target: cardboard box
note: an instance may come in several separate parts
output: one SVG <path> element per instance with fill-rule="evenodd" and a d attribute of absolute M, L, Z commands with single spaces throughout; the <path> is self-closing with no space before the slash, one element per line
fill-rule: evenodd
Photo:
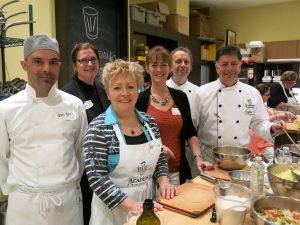
<path fill-rule="evenodd" d="M 216 44 L 204 44 L 206 45 L 201 45 L 201 60 L 215 61 L 216 59 Z"/>
<path fill-rule="evenodd" d="M 134 20 L 144 23 L 145 23 L 146 13 L 147 10 L 144 8 L 140 6 L 136 5 L 130 5 L 130 9 L 131 19 Z"/>
<path fill-rule="evenodd" d="M 259 48 L 251 48 L 251 60 L 255 62 L 265 62 L 266 60 L 266 47 L 261 47 Z"/>
<path fill-rule="evenodd" d="M 205 60 L 209 61 L 210 60 L 210 56 L 208 48 L 207 50 L 203 44 L 201 47 L 201 60 Z"/>
<path fill-rule="evenodd" d="M 188 18 L 177 14 L 172 14 L 168 16 L 167 15 L 167 20 L 165 25 L 166 29 L 167 29 L 184 34 L 188 36 L 189 34 L 189 23 Z"/>
<path fill-rule="evenodd" d="M 267 51 L 267 58 L 270 59 L 280 59 L 295 58 L 300 57 L 299 54 L 297 57 L 297 51 L 298 41 L 296 40 L 292 40 L 290 41 L 284 41 L 268 42 L 266 43 Z"/>
<path fill-rule="evenodd" d="M 165 22 L 166 22 L 166 19 L 167 15 L 170 15 L 169 9 L 167 4 L 166 4 L 162 2 L 150 2 L 148 3 L 144 3 L 138 4 L 141 6 L 147 9 L 148 10 L 160 13 L 160 21 Z"/>
<path fill-rule="evenodd" d="M 147 9 L 146 16 L 146 23 L 154 26 L 159 26 L 160 13 L 155 12 L 148 10 Z"/>
<path fill-rule="evenodd" d="M 199 36 L 205 37 L 209 37 L 210 30 L 209 23 L 209 15 L 203 13 L 209 13 L 209 10 L 206 10 L 206 8 L 204 9 L 200 9 L 192 10 L 190 14 L 190 36 L 194 36 L 201 37 Z"/>

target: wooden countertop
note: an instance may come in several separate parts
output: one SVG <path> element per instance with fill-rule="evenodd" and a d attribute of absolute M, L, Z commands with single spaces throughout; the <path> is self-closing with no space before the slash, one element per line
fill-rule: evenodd
<path fill-rule="evenodd" d="M 192 218 L 172 211 L 165 209 L 162 211 L 157 212 L 157 213 L 161 218 L 162 216 L 163 224 L 161 225 L 197 225 L 201 224 L 210 225 L 221 225 L 218 223 L 214 223 L 210 222 L 210 218 L 212 213 L 212 209 L 207 210 L 203 215 L 198 217 L 199 218 Z M 213 184 L 199 177 L 193 178 L 193 182 L 201 184 L 204 184 L 213 187 Z M 244 225 L 255 225 L 254 221 L 251 217 L 249 211 L 246 216 L 246 217 Z"/>
<path fill-rule="evenodd" d="M 300 134 L 300 129 L 298 129 L 296 123 L 286 123 L 287 127 L 287 132 L 289 133 Z"/>

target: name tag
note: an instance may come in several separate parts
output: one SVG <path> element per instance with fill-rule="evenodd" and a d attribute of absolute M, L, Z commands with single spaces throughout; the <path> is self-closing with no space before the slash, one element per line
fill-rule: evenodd
<path fill-rule="evenodd" d="M 58 113 L 58 117 L 64 120 L 75 120 L 77 119 L 77 115 L 76 112 L 72 111 L 71 111 L 70 112 Z"/>
<path fill-rule="evenodd" d="M 93 104 L 91 100 L 86 101 L 84 102 L 84 106 L 86 110 L 92 108 L 93 106 Z"/>
<path fill-rule="evenodd" d="M 171 109 L 172 115 L 181 115 L 181 114 L 178 108 L 173 108 Z"/>

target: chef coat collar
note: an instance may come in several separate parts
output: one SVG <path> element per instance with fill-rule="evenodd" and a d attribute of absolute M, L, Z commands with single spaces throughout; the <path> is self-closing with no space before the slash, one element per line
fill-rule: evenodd
<path fill-rule="evenodd" d="M 39 99 L 51 98 L 58 94 L 58 91 L 55 85 L 53 85 L 49 92 L 47 97 L 38 97 L 36 96 L 36 92 L 27 82 L 25 90 L 27 95 L 30 99 L 41 98 Z"/>
<path fill-rule="evenodd" d="M 104 123 L 105 125 L 109 125 L 118 124 L 119 122 L 118 118 L 111 104 L 106 111 L 105 114 L 105 119 Z M 149 122 L 148 118 L 147 118 L 143 115 L 137 110 L 135 108 L 135 112 L 138 117 L 138 118 L 141 122 L 143 125 L 144 121 L 145 121 Z"/>
<path fill-rule="evenodd" d="M 223 84 L 218 77 L 217 82 L 218 86 L 221 88 L 226 88 L 226 90 L 228 90 L 233 89 L 231 90 L 238 88 L 240 83 L 239 80 L 232 86 L 228 87 Z"/>
<path fill-rule="evenodd" d="M 179 85 L 174 82 L 172 78 L 172 76 L 169 80 L 171 87 L 176 87 L 185 88 L 186 87 L 188 83 L 188 79 L 187 78 L 186 82 L 182 83 L 184 84 Z"/>

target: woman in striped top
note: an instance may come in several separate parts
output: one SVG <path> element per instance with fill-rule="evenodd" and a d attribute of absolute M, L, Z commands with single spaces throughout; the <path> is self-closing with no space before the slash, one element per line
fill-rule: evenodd
<path fill-rule="evenodd" d="M 109 225 L 124 224 L 126 221 L 126 216 L 129 211 L 135 211 L 142 210 L 142 203 L 144 199 L 148 198 L 155 199 L 154 186 L 157 183 L 160 197 L 169 199 L 177 195 L 177 191 L 176 187 L 170 184 L 168 177 L 169 173 L 166 159 L 162 149 L 162 145 L 158 128 L 154 119 L 148 115 L 135 109 L 135 105 L 138 97 L 138 88 L 143 84 L 143 76 L 144 68 L 137 63 L 120 60 L 105 64 L 102 80 L 109 99 L 111 103 L 110 107 L 102 114 L 95 118 L 89 125 L 84 141 L 84 150 L 87 176 L 91 187 L 94 192 L 92 204 L 92 211 L 90 225 L 102 224 Z M 160 211 L 163 207 L 155 202 L 155 208 Z"/>

